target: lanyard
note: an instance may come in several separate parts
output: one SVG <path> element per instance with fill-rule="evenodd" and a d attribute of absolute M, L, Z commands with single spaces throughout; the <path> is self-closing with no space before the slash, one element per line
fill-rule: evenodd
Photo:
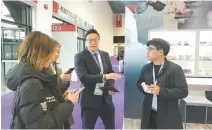
<path fill-rule="evenodd" d="M 154 63 L 153 65 L 153 82 L 156 86 L 157 82 L 157 80 L 155 76 L 155 72 Z M 157 75 L 161 72 L 162 68 L 163 68 L 164 62 L 163 63 L 161 66 Z"/>

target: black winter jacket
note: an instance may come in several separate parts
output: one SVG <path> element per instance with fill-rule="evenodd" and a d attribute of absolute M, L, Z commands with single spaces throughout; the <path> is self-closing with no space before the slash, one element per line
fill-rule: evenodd
<path fill-rule="evenodd" d="M 15 92 L 20 84 L 20 94 L 14 97 L 18 102 L 18 106 L 20 110 L 15 117 L 19 116 L 23 124 L 26 129 L 62 129 L 64 123 L 68 120 L 71 115 L 74 106 L 71 101 L 66 101 L 62 103 L 61 98 L 58 94 L 57 79 L 57 75 L 49 76 L 43 72 L 36 71 L 34 67 L 24 62 L 22 62 L 13 67 L 6 75 L 6 84 L 9 89 Z M 19 118 L 14 118 L 14 125 L 16 126 L 18 122 Z"/>

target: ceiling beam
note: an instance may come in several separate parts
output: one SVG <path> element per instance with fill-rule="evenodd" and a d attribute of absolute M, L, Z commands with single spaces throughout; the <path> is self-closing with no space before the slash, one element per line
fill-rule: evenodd
<path fill-rule="evenodd" d="M 125 13 L 125 5 L 124 1 L 108 1 L 109 4 L 114 14 L 123 13 Z"/>

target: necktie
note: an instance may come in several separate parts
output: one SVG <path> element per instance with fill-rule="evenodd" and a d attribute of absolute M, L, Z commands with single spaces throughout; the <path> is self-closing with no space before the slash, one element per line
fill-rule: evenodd
<path fill-rule="evenodd" d="M 98 58 L 98 54 L 96 53 L 94 54 L 93 54 L 99 67 L 100 67 L 100 64 Z"/>

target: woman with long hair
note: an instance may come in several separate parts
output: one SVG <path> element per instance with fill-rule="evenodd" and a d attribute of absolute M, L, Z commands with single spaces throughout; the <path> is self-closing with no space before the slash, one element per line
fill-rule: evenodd
<path fill-rule="evenodd" d="M 16 92 L 15 93 L 13 105 L 13 117 L 10 129 L 11 128 L 16 129 L 60 129 L 64 128 L 64 124 L 70 117 L 72 113 L 74 105 L 78 102 L 79 94 L 83 89 L 78 90 L 74 93 L 69 93 L 67 94 L 64 102 L 61 102 L 61 97 L 58 93 L 58 85 L 57 81 L 58 77 L 54 74 L 52 75 L 45 69 L 50 67 L 54 60 L 55 56 L 55 50 L 60 44 L 54 40 L 47 35 L 37 31 L 29 34 L 23 41 L 20 45 L 18 51 L 18 59 L 19 63 L 11 69 L 8 72 L 6 76 L 6 84 L 9 89 Z"/>

